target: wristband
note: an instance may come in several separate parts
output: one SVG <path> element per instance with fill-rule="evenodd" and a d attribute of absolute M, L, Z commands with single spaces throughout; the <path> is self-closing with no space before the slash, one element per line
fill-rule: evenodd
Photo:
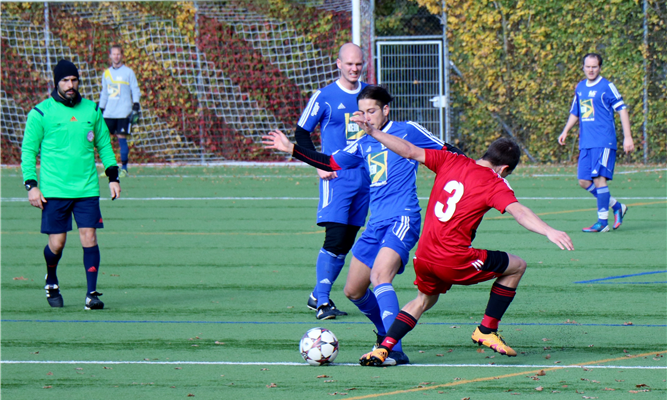
<path fill-rule="evenodd" d="M 29 191 L 33 188 L 38 187 L 38 183 L 36 180 L 32 179 L 31 180 L 27 180 L 24 184 L 27 191 Z"/>
<path fill-rule="evenodd" d="M 119 173 L 119 169 L 118 166 L 111 166 L 106 169 L 105 172 L 109 180 L 109 183 L 115 182 L 120 183 L 119 176 L 118 178 Z"/>

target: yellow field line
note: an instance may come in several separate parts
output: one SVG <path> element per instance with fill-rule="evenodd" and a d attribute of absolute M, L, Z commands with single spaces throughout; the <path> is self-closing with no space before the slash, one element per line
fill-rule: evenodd
<path fill-rule="evenodd" d="M 541 369 L 530 371 L 526 371 L 504 375 L 458 381 L 445 384 L 430 386 L 426 387 L 402 390 L 392 392 L 373 394 L 347 398 L 347 400 L 351 400 L 372 398 L 415 392 L 430 390 L 466 384 L 500 379 L 507 378 L 529 374 L 539 373 L 541 371 L 551 371 L 564 369 L 562 367 Z M 580 366 L 604 363 L 608 362 L 624 360 L 632 358 L 644 357 L 649 355 L 667 353 L 667 349 L 663 351 L 646 353 L 632 356 L 628 356 L 594 361 L 583 363 L 571 364 L 571 366 Z"/>
<path fill-rule="evenodd" d="M 563 211 L 559 211 L 540 213 L 536 213 L 537 216 L 560 214 L 573 213 L 578 212 L 582 212 L 597 211 L 597 208 L 586 208 L 588 209 L 567 210 Z M 667 203 L 667 201 L 660 201 L 656 202 L 642 203 L 625 204 L 630 207 L 652 205 L 659 204 L 663 204 Z M 484 218 L 490 220 L 505 219 L 512 218 L 512 215 L 503 215 L 501 216 L 486 218 Z"/>

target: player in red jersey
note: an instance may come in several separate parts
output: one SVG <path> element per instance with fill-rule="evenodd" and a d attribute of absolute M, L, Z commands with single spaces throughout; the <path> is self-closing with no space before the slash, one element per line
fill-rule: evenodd
<path fill-rule="evenodd" d="M 391 326 L 381 346 L 361 357 L 359 364 L 369 366 L 380 366 L 395 344 L 414 328 L 421 315 L 436 303 L 440 294 L 445 293 L 454 285 L 470 285 L 496 278 L 482 323 L 475 330 L 472 336 L 473 342 L 490 347 L 495 351 L 508 356 L 517 356 L 515 352 L 497 332 L 498 324 L 514 297 L 516 288 L 526 268 L 526 262 L 519 257 L 505 252 L 476 249 L 471 246 L 477 228 L 486 212 L 492 208 L 510 213 L 520 225 L 531 231 L 544 235 L 563 250 L 574 250 L 571 239 L 566 233 L 552 228 L 526 207 L 518 202 L 512 189 L 504 178 L 510 175 L 520 160 L 520 150 L 517 144 L 509 139 L 499 139 L 492 143 L 482 158 L 476 161 L 472 159 L 445 151 L 423 149 L 399 138 L 380 131 L 365 123 L 364 118 L 358 115 L 352 118 L 366 132 L 398 155 L 421 162 L 437 174 L 426 211 L 425 223 L 414 261 L 418 296 L 403 308 Z"/>

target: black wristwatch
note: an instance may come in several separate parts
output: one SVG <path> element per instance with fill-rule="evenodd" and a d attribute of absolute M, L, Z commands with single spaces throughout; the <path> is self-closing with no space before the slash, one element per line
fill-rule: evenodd
<path fill-rule="evenodd" d="M 35 180 L 26 180 L 24 184 L 27 191 L 29 191 L 33 188 L 37 187 L 38 186 L 38 182 Z"/>

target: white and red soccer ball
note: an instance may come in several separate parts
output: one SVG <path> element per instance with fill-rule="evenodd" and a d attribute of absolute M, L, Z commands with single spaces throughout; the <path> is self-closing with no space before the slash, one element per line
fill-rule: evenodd
<path fill-rule="evenodd" d="M 309 330 L 302 336 L 300 343 L 300 352 L 304 360 L 308 362 L 310 365 L 317 366 L 328 364 L 334 361 L 338 353 L 338 341 L 335 335 L 327 329 L 317 327 Z"/>

